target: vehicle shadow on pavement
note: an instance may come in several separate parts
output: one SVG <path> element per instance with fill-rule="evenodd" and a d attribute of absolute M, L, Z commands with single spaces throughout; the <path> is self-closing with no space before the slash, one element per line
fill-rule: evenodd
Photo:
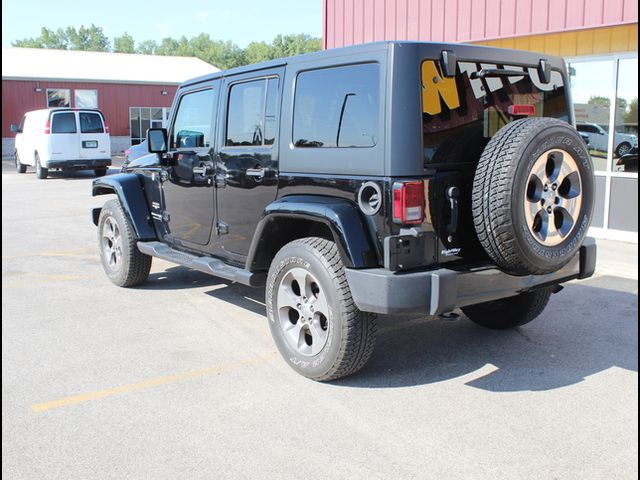
<path fill-rule="evenodd" d="M 445 381 L 468 375 L 475 376 L 464 384 L 477 388 L 494 392 L 543 391 L 567 386 L 580 382 L 590 375 L 615 367 L 638 372 L 638 344 L 637 295 L 582 285 L 568 285 L 564 291 L 552 297 L 550 304 L 541 316 L 529 324 L 514 330 L 494 331 L 476 325 L 462 315 L 455 323 L 426 318 L 403 321 L 399 318 L 384 316 L 379 319 L 379 333 L 376 348 L 369 362 L 359 373 L 333 383 L 340 386 L 367 388 L 381 388 L 415 386 Z M 483 367 L 490 372 L 480 377 L 472 374 Z"/>
<path fill-rule="evenodd" d="M 394 388 L 430 384 L 468 376 L 472 377 L 464 384 L 493 392 L 542 391 L 563 387 L 581 382 L 586 377 L 614 367 L 638 372 L 638 296 L 627 291 L 637 291 L 637 282 L 613 277 L 600 277 L 597 281 L 569 284 L 558 294 L 552 296 L 549 306 L 539 318 L 521 328 L 503 331 L 490 330 L 474 324 L 463 315 L 454 322 L 426 316 L 379 315 L 378 320 L 378 337 L 374 352 L 369 362 L 360 372 L 331 384 L 353 388 Z M 235 305 L 265 318 L 264 290 L 230 282 L 177 265 L 161 272 L 151 274 L 148 282 L 139 288 L 154 289 L 183 289 L 207 286 L 217 287 L 205 292 L 209 296 Z M 477 373 L 481 368 L 488 374 Z"/>
<path fill-rule="evenodd" d="M 146 282 L 135 288 L 143 290 L 170 290 L 208 287 L 218 285 L 228 285 L 231 283 L 221 278 L 181 266 L 170 267 L 160 272 L 150 273 Z"/>

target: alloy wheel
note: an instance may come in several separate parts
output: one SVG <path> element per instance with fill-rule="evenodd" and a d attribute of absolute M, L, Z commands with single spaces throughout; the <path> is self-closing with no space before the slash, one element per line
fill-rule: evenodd
<path fill-rule="evenodd" d="M 306 356 L 313 356 L 318 354 L 325 346 L 329 337 L 329 303 L 324 289 L 318 280 L 306 269 L 299 267 L 295 267 L 285 273 L 278 286 L 277 295 L 277 312 L 279 323 L 285 338 L 290 347 L 300 354 Z"/>
<path fill-rule="evenodd" d="M 553 149 L 544 153 L 537 159 L 532 168 L 524 196 L 526 222 L 530 232 L 539 243 L 548 247 L 559 245 L 574 230 L 582 205 L 582 180 L 576 160 L 567 151 L 560 149 Z"/>

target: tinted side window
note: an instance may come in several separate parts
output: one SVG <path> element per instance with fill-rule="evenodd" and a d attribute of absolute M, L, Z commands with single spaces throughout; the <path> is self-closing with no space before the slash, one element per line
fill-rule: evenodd
<path fill-rule="evenodd" d="M 265 103 L 265 79 L 237 84 L 232 86 L 229 95 L 229 99 L 225 145 L 228 146 L 255 146 L 263 144 L 263 135 L 264 131 L 263 118 Z"/>
<path fill-rule="evenodd" d="M 57 133 L 61 134 L 70 133 L 77 133 L 76 126 L 75 113 L 71 112 L 66 112 L 64 113 L 57 113 L 53 115 L 52 123 L 51 128 L 51 133 Z"/>
<path fill-rule="evenodd" d="M 81 133 L 104 133 L 104 130 L 101 116 L 96 113 L 83 113 L 79 113 L 80 125 Z"/>
<path fill-rule="evenodd" d="M 339 67 L 303 72 L 298 75 L 295 94 L 293 132 L 293 142 L 296 147 L 371 147 L 376 144 L 378 133 L 379 81 L 379 66 L 375 64 L 364 64 L 360 65 Z"/>
<path fill-rule="evenodd" d="M 214 105 L 215 103 L 215 94 L 214 90 L 204 90 L 184 95 L 181 99 L 178 108 L 173 126 L 171 137 L 171 144 L 172 148 L 202 148 L 210 146 L 211 136 L 211 125 Z"/>

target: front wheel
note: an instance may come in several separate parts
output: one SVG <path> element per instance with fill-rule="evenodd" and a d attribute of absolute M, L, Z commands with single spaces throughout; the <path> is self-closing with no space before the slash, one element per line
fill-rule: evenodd
<path fill-rule="evenodd" d="M 131 287 L 143 283 L 147 278 L 151 267 L 152 257 L 141 253 L 137 247 L 137 240 L 132 226 L 125 214 L 118 200 L 110 200 L 105 204 L 100 213 L 98 228 L 98 237 L 100 256 L 105 273 L 114 284 L 123 287 Z"/>
<path fill-rule="evenodd" d="M 330 381 L 353 374 L 364 366 L 373 351 L 376 327 L 374 315 L 359 311 L 353 301 L 346 278 L 342 261 L 334 242 L 316 236 L 293 241 L 286 245 L 277 253 L 270 267 L 266 290 L 267 311 L 271 332 L 279 351 L 292 368 L 307 378 L 320 381 Z"/>
<path fill-rule="evenodd" d="M 28 167 L 20 162 L 20 158 L 18 153 L 16 149 L 14 157 L 16 170 L 16 172 L 21 174 L 26 173 L 27 168 Z"/>
<path fill-rule="evenodd" d="M 631 144 L 627 142 L 623 142 L 617 147 L 615 152 L 617 157 L 619 158 L 627 154 L 631 151 Z"/>
<path fill-rule="evenodd" d="M 523 293 L 516 296 L 464 307 L 462 309 L 463 313 L 471 320 L 475 323 L 488 328 L 495 329 L 507 329 L 520 326 L 530 322 L 539 316 L 548 304 L 552 292 L 550 287 Z"/>

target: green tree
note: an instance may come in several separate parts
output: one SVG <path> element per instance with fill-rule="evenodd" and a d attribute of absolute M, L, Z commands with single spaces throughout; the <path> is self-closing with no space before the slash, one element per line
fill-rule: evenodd
<path fill-rule="evenodd" d="M 274 59 L 274 54 L 272 46 L 263 41 L 258 42 L 250 42 L 244 50 L 244 54 L 245 60 L 247 64 L 251 64 L 269 60 Z"/>
<path fill-rule="evenodd" d="M 155 41 L 151 40 L 146 40 L 139 43 L 134 53 L 150 55 L 156 54 L 157 48 L 158 50 L 158 45 Z"/>
<path fill-rule="evenodd" d="M 154 53 L 158 55 L 166 55 L 170 56 L 175 55 L 180 45 L 179 42 L 172 38 L 168 37 L 162 39 L 160 43 L 156 49 Z"/>
<path fill-rule="evenodd" d="M 610 101 L 609 97 L 607 97 L 596 95 L 592 95 L 589 99 L 587 103 L 593 105 L 599 105 L 605 107 L 610 107 Z"/>
<path fill-rule="evenodd" d="M 275 58 L 285 57 L 317 51 L 321 49 L 321 39 L 312 37 L 307 34 L 297 34 L 293 35 L 277 35 L 272 42 L 272 46 L 274 57 Z"/>
<path fill-rule="evenodd" d="M 65 32 L 61 28 L 56 31 L 43 27 L 40 36 L 35 38 L 29 38 L 13 41 L 11 46 L 27 48 L 40 48 L 63 49 L 68 49 L 68 40 Z"/>
<path fill-rule="evenodd" d="M 132 36 L 125 32 L 122 36 L 114 38 L 113 45 L 113 51 L 121 53 L 136 53 L 135 45 L 135 41 Z"/>
<path fill-rule="evenodd" d="M 214 40 L 207 34 L 203 33 L 189 39 L 183 36 L 178 39 L 167 37 L 161 40 L 159 44 L 152 40 L 145 40 L 137 44 L 132 36 L 127 33 L 113 39 L 113 49 L 102 28 L 92 25 L 86 29 L 83 25 L 78 29 L 72 26 L 62 29 L 53 30 L 42 28 L 40 36 L 35 38 L 27 38 L 14 41 L 11 45 L 19 47 L 47 48 L 102 51 L 179 56 L 195 56 L 223 70 L 247 64 L 316 51 L 321 48 L 321 40 L 305 34 L 279 35 L 269 43 L 263 41 L 251 42 L 244 50 L 231 41 Z"/>
<path fill-rule="evenodd" d="M 611 106 L 610 99 L 611 98 L 598 95 L 593 95 L 588 99 L 588 104 L 595 105 L 599 105 L 608 108 Z M 626 110 L 628 104 L 626 99 L 619 97 L 617 100 L 617 108 L 624 110 Z"/>
<path fill-rule="evenodd" d="M 623 114 L 623 122 L 629 124 L 633 124 L 638 125 L 638 98 L 636 95 L 629 103 L 628 108 Z"/>
<path fill-rule="evenodd" d="M 110 42 L 104 33 L 101 27 L 96 27 L 93 23 L 90 27 L 86 28 L 82 26 L 77 30 L 71 26 L 66 28 L 65 33 L 69 44 L 69 48 L 75 50 L 98 51 L 110 51 Z"/>

